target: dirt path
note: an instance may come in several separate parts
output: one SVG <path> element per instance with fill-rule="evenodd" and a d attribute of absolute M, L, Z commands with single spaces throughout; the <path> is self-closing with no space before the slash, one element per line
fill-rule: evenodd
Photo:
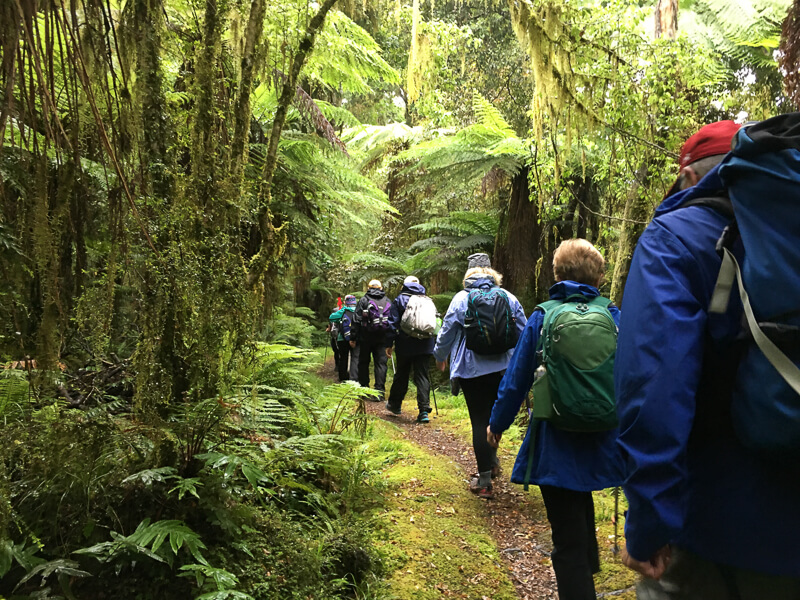
<path fill-rule="evenodd" d="M 508 476 L 505 472 L 495 482 L 494 499 L 480 502 L 485 508 L 484 514 L 488 528 L 495 540 L 521 600 L 552 600 L 557 598 L 554 574 L 549 563 L 549 544 L 541 540 L 549 537 L 549 529 L 543 510 L 537 510 L 529 498 L 526 502 L 523 494 L 508 482 Z M 475 468 L 475 462 L 471 447 L 445 426 L 437 424 L 436 419 L 427 425 L 418 425 L 415 421 L 416 412 L 408 411 L 398 416 L 389 415 L 381 403 L 367 402 L 368 413 L 401 427 L 410 439 L 434 454 L 444 456 L 456 462 L 463 470 L 465 488 Z"/>

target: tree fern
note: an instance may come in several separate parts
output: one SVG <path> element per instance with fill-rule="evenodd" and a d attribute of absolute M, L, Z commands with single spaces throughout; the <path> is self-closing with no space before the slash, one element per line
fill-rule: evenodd
<path fill-rule="evenodd" d="M 398 84 L 400 80 L 399 74 L 381 56 L 381 48 L 366 31 L 351 20 L 343 12 L 331 11 L 312 54 L 309 58 L 304 71 L 307 78 L 316 83 L 320 83 L 331 89 L 363 94 L 372 91 L 369 81 L 382 81 L 389 84 Z"/>
<path fill-rule="evenodd" d="M 745 3 L 734 0 L 691 0 L 684 5 L 680 14 L 681 27 L 689 36 L 726 57 L 731 57 L 752 68 L 763 67 L 774 67 L 775 63 L 773 52 L 779 45 L 781 24 L 791 3 L 787 0 L 755 0 Z"/>
<path fill-rule="evenodd" d="M 492 171 L 497 170 L 513 175 L 519 171 L 528 155 L 525 143 L 518 138 L 497 109 L 477 94 L 473 101 L 477 122 L 454 133 L 422 142 L 399 154 L 396 159 L 398 163 L 410 165 L 404 169 L 406 173 L 414 173 L 420 177 L 419 185 L 428 186 L 433 185 L 444 191 L 450 188 L 453 181 L 475 186 Z"/>

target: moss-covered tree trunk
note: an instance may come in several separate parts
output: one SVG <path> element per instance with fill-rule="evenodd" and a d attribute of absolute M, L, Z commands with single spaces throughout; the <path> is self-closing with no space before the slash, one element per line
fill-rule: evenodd
<path fill-rule="evenodd" d="M 252 115 L 251 104 L 251 97 L 254 74 L 260 42 L 262 36 L 266 7 L 266 0 L 252 0 L 245 36 L 244 47 L 241 62 L 241 71 L 234 116 L 235 123 L 233 141 L 231 147 L 231 176 L 233 188 L 240 193 L 244 172 L 244 168 L 248 154 L 248 137 Z"/>
<path fill-rule="evenodd" d="M 640 236 L 643 231 L 650 216 L 652 209 L 647 195 L 642 192 L 648 176 L 648 168 L 645 161 L 637 170 L 634 181 L 628 192 L 624 211 L 623 224 L 615 257 L 615 262 L 612 280 L 610 297 L 618 306 L 622 305 L 624 289 L 634 250 Z"/>
<path fill-rule="evenodd" d="M 277 164 L 278 146 L 288 110 L 296 93 L 296 87 L 300 72 L 313 48 L 316 36 L 323 26 L 327 15 L 338 0 L 325 0 L 308 23 L 305 34 L 300 43 L 297 52 L 292 59 L 292 66 L 284 82 L 276 109 L 267 152 L 260 182 L 258 216 L 257 220 L 261 236 L 260 250 L 251 260 L 248 271 L 247 280 L 249 286 L 255 286 L 268 266 L 285 253 L 286 239 L 281 227 L 276 225 L 271 205 L 272 191 L 272 182 Z"/>

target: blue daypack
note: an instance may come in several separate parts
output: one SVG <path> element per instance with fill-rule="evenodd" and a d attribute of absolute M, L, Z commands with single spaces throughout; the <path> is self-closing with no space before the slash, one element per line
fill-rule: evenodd
<path fill-rule="evenodd" d="M 800 113 L 790 113 L 742 128 L 734 138 L 731 151 L 721 163 L 718 173 L 728 192 L 735 217 L 723 234 L 718 245 L 723 261 L 709 309 L 709 313 L 725 313 L 731 293 L 737 294 L 741 299 L 746 319 L 745 331 L 751 338 L 744 351 L 737 369 L 731 403 L 731 415 L 736 434 L 746 446 L 767 453 L 800 455 Z M 740 239 L 744 249 L 742 264 L 737 263 L 731 250 L 733 243 Z"/>

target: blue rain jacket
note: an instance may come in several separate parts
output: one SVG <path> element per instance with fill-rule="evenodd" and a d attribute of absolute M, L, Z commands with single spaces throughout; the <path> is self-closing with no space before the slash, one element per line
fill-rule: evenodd
<path fill-rule="evenodd" d="M 341 325 L 339 329 L 339 334 L 337 337 L 337 341 L 347 341 L 356 340 L 354 328 L 355 318 L 355 306 L 345 306 L 336 311 L 329 316 L 329 321 L 340 321 Z"/>
<path fill-rule="evenodd" d="M 391 330 L 387 335 L 387 342 L 390 347 L 394 342 L 396 353 L 406 356 L 414 356 L 426 354 L 432 354 L 435 342 L 435 336 L 428 339 L 420 339 L 409 336 L 400 329 L 400 324 L 411 295 L 426 295 L 426 289 L 421 284 L 412 283 L 404 285 L 400 293 L 392 302 L 389 318 Z"/>
<path fill-rule="evenodd" d="M 441 362 L 450 357 L 450 378 L 475 378 L 480 376 L 505 370 L 514 352 L 514 348 L 500 355 L 479 355 L 466 348 L 466 340 L 463 329 L 465 315 L 470 290 L 482 287 L 490 288 L 495 285 L 492 279 L 484 278 L 473 281 L 466 290 L 461 290 L 453 297 L 436 340 L 433 353 L 436 360 Z M 526 318 L 522 307 L 516 297 L 506 291 L 518 330 L 522 332 L 526 323 Z"/>
<path fill-rule="evenodd" d="M 540 485 L 548 485 L 578 491 L 593 491 L 621 485 L 623 480 L 623 463 L 616 444 L 617 430 L 595 433 L 583 433 L 562 431 L 546 422 L 539 422 L 537 426 L 535 454 L 530 483 Z M 537 364 L 536 348 L 541 332 L 544 316 L 543 311 L 535 311 L 529 319 L 499 388 L 498 397 L 493 409 L 489 424 L 493 433 L 502 433 L 512 424 L 532 385 Z M 551 299 L 562 300 L 572 294 L 581 293 L 590 299 L 600 294 L 595 287 L 571 281 L 564 281 L 555 284 L 549 291 Z M 518 454 L 510 480 L 519 484 L 523 483 L 528 463 L 530 433 L 528 429 Z M 609 310 L 615 322 L 619 324 L 620 310 L 612 304 Z"/>
<path fill-rule="evenodd" d="M 730 398 L 719 398 L 720 381 L 733 380 L 735 363 L 716 368 L 718 382 L 706 389 L 702 384 L 713 372 L 702 368 L 703 362 L 721 354 L 740 330 L 741 304 L 733 297 L 726 315 L 708 315 L 707 309 L 721 263 L 714 246 L 729 219 L 710 208 L 698 206 L 679 208 L 687 200 L 715 195 L 724 188 L 716 167 L 695 186 L 666 198 L 637 244 L 627 281 L 615 367 L 615 383 L 620 421 L 619 443 L 626 465 L 625 491 L 630 505 L 626 522 L 626 542 L 631 556 L 644 561 L 667 542 L 679 545 L 710 561 L 771 574 L 800 577 L 800 479 L 796 465 L 761 459 L 743 447 L 729 426 L 725 409 Z"/>

